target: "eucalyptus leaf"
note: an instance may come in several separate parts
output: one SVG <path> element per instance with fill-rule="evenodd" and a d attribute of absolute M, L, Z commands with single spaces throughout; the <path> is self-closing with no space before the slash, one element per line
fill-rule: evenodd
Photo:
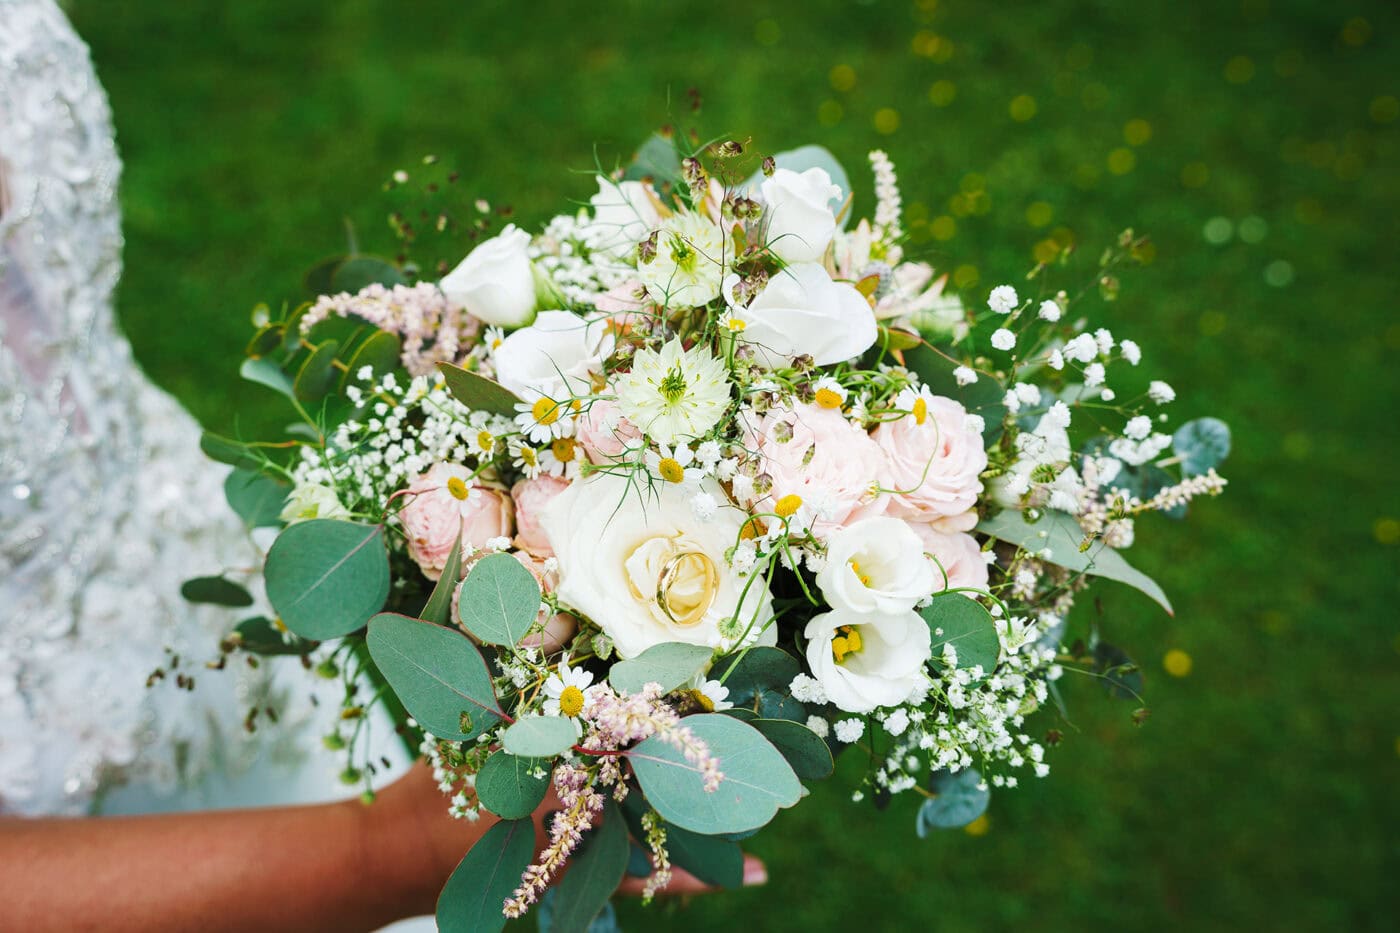
<path fill-rule="evenodd" d="M 802 794 L 798 778 L 781 754 L 752 726 L 723 714 L 703 714 L 686 717 L 681 721 L 717 760 L 722 776 L 717 790 L 705 791 L 700 768 L 686 759 L 683 753 L 660 736 L 652 736 L 625 752 L 648 801 L 666 820 L 682 828 L 709 835 L 755 829 L 768 823 L 780 808 L 793 806 Z"/>
<path fill-rule="evenodd" d="M 666 834 L 666 846 L 671 862 L 687 871 L 705 883 L 727 888 L 741 888 L 743 881 L 743 851 L 735 841 L 718 836 L 695 833 L 661 820 L 661 824 Z M 623 801 L 622 808 L 635 839 L 645 839 L 642 816 L 651 810 L 640 794 L 629 794 Z M 652 867 L 648 858 L 639 872 L 629 868 L 629 873 L 644 877 L 651 874 Z"/>
<path fill-rule="evenodd" d="M 225 478 L 224 493 L 230 505 L 248 528 L 273 527 L 281 524 L 280 514 L 287 495 L 291 490 L 290 485 L 260 472 L 236 469 Z"/>
<path fill-rule="evenodd" d="M 905 352 L 905 363 L 934 393 L 954 399 L 964 406 L 968 413 L 982 417 L 984 425 L 983 435 L 986 440 L 996 438 L 1003 432 L 1003 420 L 1008 410 L 1002 403 L 1004 393 L 996 381 L 989 378 L 979 378 L 976 382 L 966 385 L 959 385 L 953 374 L 956 364 L 930 347 L 921 345 Z"/>
<path fill-rule="evenodd" d="M 550 764 L 547 760 L 521 757 L 499 749 L 491 755 L 482 766 L 476 777 L 476 789 L 480 802 L 487 810 L 504 819 L 516 819 L 530 816 L 543 800 L 549 787 Z M 536 776 L 537 772 L 543 772 L 543 777 Z"/>
<path fill-rule="evenodd" d="M 282 324 L 274 323 L 263 323 L 258 329 L 245 349 L 245 356 L 256 358 L 261 357 L 281 347 L 285 337 L 285 329 Z M 266 305 L 261 306 L 266 312 Z"/>
<path fill-rule="evenodd" d="M 613 893 L 621 882 L 627 868 L 629 847 L 626 825 L 616 804 L 610 799 L 605 802 L 602 820 L 584 838 L 582 849 L 570 859 L 570 868 L 559 885 L 552 906 L 549 929 L 558 933 L 585 933 L 608 904 Z"/>
<path fill-rule="evenodd" d="M 799 779 L 806 781 L 819 780 L 829 777 L 834 772 L 834 762 L 830 749 L 825 741 L 805 725 L 785 719 L 757 719 L 748 723 L 758 731 L 782 754 Z"/>
<path fill-rule="evenodd" d="M 471 740 L 494 725 L 503 716 L 493 688 L 491 674 L 480 652 L 465 635 L 451 629 L 388 612 L 371 619 L 366 640 L 372 659 L 410 715 L 437 737 L 461 742 Z"/>
<path fill-rule="evenodd" d="M 786 691 L 793 680 L 801 671 L 800 662 L 790 654 L 776 647 L 756 646 L 727 656 L 719 660 L 707 675 L 708 679 L 720 681 L 729 691 L 729 700 L 737 705 L 747 705 L 753 701 L 756 690 L 766 687 Z"/>
<path fill-rule="evenodd" d="M 340 346 L 337 340 L 329 339 L 317 345 L 303 362 L 297 373 L 293 386 L 294 395 L 299 400 L 306 402 L 318 401 L 326 395 L 336 383 L 337 375 L 335 365 L 336 355 Z"/>
<path fill-rule="evenodd" d="M 285 634 L 270 620 L 264 617 L 253 617 L 241 621 L 233 630 L 242 649 L 251 653 L 265 656 L 284 655 L 300 655 L 309 653 L 317 644 L 290 634 Z"/>
<path fill-rule="evenodd" d="M 756 693 L 755 709 L 759 718 L 805 722 L 807 718 L 807 711 L 805 706 L 791 696 L 787 689 L 761 688 Z"/>
<path fill-rule="evenodd" d="M 438 897 L 436 920 L 439 933 L 486 933 L 502 930 L 507 922 L 501 908 L 520 883 L 521 876 L 533 859 L 535 851 L 534 825 L 531 819 L 502 820 L 493 826 L 470 849 L 454 871 Z"/>
<path fill-rule="evenodd" d="M 932 829 L 945 829 L 958 828 L 969 824 L 984 813 L 989 801 L 989 790 L 982 786 L 981 774 L 976 769 L 968 768 L 951 774 L 943 770 L 935 774 L 931 781 L 931 789 L 935 795 L 923 802 L 916 819 L 916 833 L 921 838 L 925 838 Z"/>
<path fill-rule="evenodd" d="M 513 418 L 516 414 L 515 405 L 521 401 L 514 393 L 497 383 L 483 376 L 446 362 L 441 362 L 437 365 L 445 377 L 448 390 L 455 399 L 475 411 L 483 411 Z"/>
<path fill-rule="evenodd" d="M 462 586 L 458 606 L 459 619 L 468 631 L 485 643 L 509 646 L 517 644 L 535 623 L 540 609 L 541 591 L 536 578 L 510 555 L 504 553 L 487 555 L 474 564 Z"/>
<path fill-rule="evenodd" d="M 919 611 L 931 629 L 932 657 L 936 660 L 942 659 L 943 645 L 951 643 L 956 652 L 958 670 L 979 666 L 989 675 L 998 663 L 1000 652 L 1000 641 L 991 615 L 981 604 L 960 593 L 947 593 L 933 598 L 930 604 Z"/>
<path fill-rule="evenodd" d="M 690 681 L 709 661 L 713 653 L 709 647 L 676 642 L 665 642 L 648 648 L 635 658 L 617 662 L 610 670 L 609 681 L 615 690 L 631 694 L 640 693 L 647 683 L 658 682 L 664 694 Z"/>
<path fill-rule="evenodd" d="M 419 617 L 424 620 L 435 624 L 447 626 L 451 625 L 452 598 L 460 578 L 461 554 L 461 536 L 454 547 L 432 592 Z"/>
<path fill-rule="evenodd" d="M 554 925 L 553 918 L 554 903 L 557 895 L 557 887 L 550 887 L 540 899 L 534 911 L 538 925 L 538 933 L 558 933 L 558 928 Z M 611 899 L 594 918 L 590 921 L 585 929 L 585 933 L 622 933 L 613 903 Z"/>
<path fill-rule="evenodd" d="M 358 346 L 348 362 L 346 370 L 341 381 L 342 386 L 361 383 L 359 372 L 367 365 L 371 370 L 374 378 L 393 372 L 399 368 L 401 360 L 401 341 L 397 335 L 384 331 L 377 330 L 368 337 Z"/>
<path fill-rule="evenodd" d="M 1185 475 L 1200 475 L 1221 464 L 1231 451 L 1231 433 L 1227 423 L 1215 418 L 1205 417 L 1184 423 L 1174 434 L 1172 443 L 1174 451 L 1181 457 L 1181 465 Z"/>
<path fill-rule="evenodd" d="M 323 519 L 295 523 L 282 531 L 267 554 L 264 574 L 268 599 L 284 623 L 297 635 L 319 641 L 345 635 L 362 627 L 383 606 L 389 591 L 390 573 L 382 526 Z"/>
<path fill-rule="evenodd" d="M 276 362 L 265 357 L 245 359 L 240 366 L 239 373 L 241 377 L 249 381 L 262 385 L 290 398 L 294 396 L 293 384 L 291 379 Z"/>
<path fill-rule="evenodd" d="M 181 586 L 181 594 L 188 602 L 211 604 L 238 608 L 250 606 L 254 603 L 252 595 L 241 585 L 222 576 L 207 576 L 186 580 Z"/>
<path fill-rule="evenodd" d="M 378 284 L 390 287 L 407 281 L 398 267 L 388 260 L 372 256 L 359 255 L 346 259 L 335 267 L 330 276 L 330 290 L 334 292 L 348 292 L 353 294 L 372 284 Z"/>
<path fill-rule="evenodd" d="M 251 445 L 204 430 L 200 438 L 200 448 L 205 455 L 216 461 L 242 469 L 255 470 L 261 466 L 262 460 L 252 452 L 258 445 Z"/>
<path fill-rule="evenodd" d="M 672 138 L 653 132 L 637 151 L 631 163 L 625 170 L 624 180 L 639 180 L 645 178 L 653 178 L 658 184 L 665 182 L 679 182 L 681 178 L 681 157 Z"/>
<path fill-rule="evenodd" d="M 1146 594 L 1164 608 L 1170 615 L 1174 615 L 1170 602 L 1158 584 L 1149 577 L 1131 566 L 1117 551 L 1095 540 L 1085 552 L 1079 549 L 1085 536 L 1073 517 L 1063 512 L 1045 509 L 1040 520 L 1031 524 L 1016 510 L 1005 510 L 979 523 L 976 531 L 1038 553 L 1049 547 L 1051 554 L 1046 560 L 1067 569 L 1124 583 Z"/>
<path fill-rule="evenodd" d="M 561 716 L 532 715 L 520 718 L 502 733 L 501 739 L 504 749 L 511 754 L 527 758 L 539 758 L 550 759 L 568 750 L 579 738 L 578 727 L 573 719 Z"/>

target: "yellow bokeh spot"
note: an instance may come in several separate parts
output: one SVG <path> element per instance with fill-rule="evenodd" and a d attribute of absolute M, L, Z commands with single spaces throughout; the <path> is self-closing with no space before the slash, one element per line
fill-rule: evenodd
<path fill-rule="evenodd" d="M 774 45 L 781 39 L 781 27 L 776 20 L 769 18 L 759 20 L 755 25 L 754 32 L 756 41 L 761 45 L 770 46 Z"/>
<path fill-rule="evenodd" d="M 1125 124 L 1123 135 L 1125 140 L 1130 146 L 1141 146 L 1150 140 L 1152 135 L 1152 128 L 1150 123 L 1143 119 L 1134 119 Z"/>
<path fill-rule="evenodd" d="M 572 438 L 558 438 L 551 442 L 551 450 L 555 458 L 561 463 L 570 463 L 576 458 L 576 441 Z"/>
<path fill-rule="evenodd" d="M 1366 19 L 1359 17 L 1355 17 L 1348 20 L 1342 29 L 1341 38 L 1347 44 L 1353 46 L 1360 46 L 1368 42 L 1372 34 L 1372 27 Z"/>
<path fill-rule="evenodd" d="M 945 107 L 952 103 L 956 97 L 956 85 L 952 80 L 940 79 L 931 85 L 928 92 L 930 102 L 939 107 Z"/>
<path fill-rule="evenodd" d="M 450 494 L 456 499 L 464 501 L 468 499 L 470 494 L 470 490 L 466 483 L 460 478 L 456 477 L 450 477 L 447 483 L 446 487 Z"/>
<path fill-rule="evenodd" d="M 820 104 L 818 110 L 818 120 L 821 125 L 829 127 L 838 124 L 844 116 L 844 108 L 839 102 L 833 99 L 827 99 Z"/>
<path fill-rule="evenodd" d="M 1394 96 L 1387 95 L 1375 98 L 1369 105 L 1369 114 L 1372 120 L 1377 123 L 1389 123 L 1400 117 L 1400 101 Z"/>
<path fill-rule="evenodd" d="M 1181 171 L 1181 183 L 1188 188 L 1201 188 L 1209 181 L 1210 174 L 1207 165 L 1200 161 L 1194 161 L 1184 166 Z"/>
<path fill-rule="evenodd" d="M 1164 655 L 1163 666 L 1167 673 L 1174 677 L 1182 678 L 1188 676 L 1192 672 L 1193 662 L 1191 656 L 1181 649 L 1171 649 Z"/>
<path fill-rule="evenodd" d="M 558 420 L 560 406 L 555 401 L 543 395 L 533 405 L 531 411 L 532 416 L 536 423 L 547 426 Z"/>
<path fill-rule="evenodd" d="M 1136 157 L 1132 150 L 1124 147 L 1120 147 L 1110 152 L 1107 161 L 1108 170 L 1115 175 L 1123 175 L 1132 171 L 1136 163 Z"/>
<path fill-rule="evenodd" d="M 1012 119 L 1018 122 L 1025 122 L 1030 120 L 1037 114 L 1037 103 L 1032 96 L 1023 94 L 1013 98 L 1009 105 L 1009 113 Z"/>
<path fill-rule="evenodd" d="M 851 90 L 856 85 L 856 74 L 854 68 L 846 64 L 838 64 L 829 71 L 829 82 L 832 89 L 843 92 Z"/>
<path fill-rule="evenodd" d="M 1050 203 L 1043 201 L 1035 201 L 1027 207 L 1025 214 L 1028 224 L 1037 228 L 1047 226 L 1054 218 L 1054 208 Z"/>
<path fill-rule="evenodd" d="M 841 395 L 834 390 L 827 388 L 821 388 L 816 391 L 815 396 L 815 401 L 818 406 L 828 409 L 839 409 L 842 403 Z"/>
<path fill-rule="evenodd" d="M 955 286 L 961 289 L 965 289 L 975 286 L 980 278 L 979 270 L 974 266 L 970 264 L 959 265 L 954 271 L 953 278 Z"/>
<path fill-rule="evenodd" d="M 1055 261 L 1060 255 L 1062 251 L 1059 244 L 1055 240 L 1047 238 L 1036 243 L 1032 250 L 1033 258 L 1038 264 L 1047 265 Z"/>
<path fill-rule="evenodd" d="M 1400 520 L 1388 517 L 1384 517 L 1376 520 L 1373 526 L 1373 534 L 1377 542 L 1384 545 L 1394 545 L 1400 542 Z"/>
<path fill-rule="evenodd" d="M 793 494 L 788 494 L 778 499 L 774 507 L 774 513 L 782 518 L 788 518 L 795 514 L 802 505 L 803 501 L 799 495 Z"/>
<path fill-rule="evenodd" d="M 1218 310 L 1208 310 L 1201 314 L 1198 325 L 1200 333 L 1204 336 L 1216 336 L 1224 331 L 1226 324 L 1226 315 Z"/>
<path fill-rule="evenodd" d="M 661 458 L 658 464 L 657 471 L 661 478 L 672 483 L 679 483 L 683 481 L 684 477 L 684 470 L 680 463 L 673 458 Z"/>
<path fill-rule="evenodd" d="M 898 111 L 893 108 L 886 107 L 878 109 L 874 115 L 873 122 L 875 130 L 881 134 L 888 135 L 897 131 L 901 121 Z"/>
<path fill-rule="evenodd" d="M 1230 59 L 1225 66 L 1224 75 L 1227 81 L 1233 84 L 1245 84 L 1255 76 L 1255 65 L 1251 57 L 1240 55 Z"/>
<path fill-rule="evenodd" d="M 963 828 L 964 832 L 970 836 L 979 837 L 986 835 L 990 829 L 990 819 L 984 814 L 978 817 Z"/>
<path fill-rule="evenodd" d="M 984 190 L 986 186 L 986 181 L 985 177 L 978 173 L 974 172 L 966 173 L 960 180 L 959 185 L 961 191 L 968 194 L 975 194 Z"/>
<path fill-rule="evenodd" d="M 915 55 L 928 58 L 936 58 L 941 54 L 942 46 L 948 41 L 934 32 L 925 29 L 917 32 L 911 40 L 911 49 Z"/>
<path fill-rule="evenodd" d="M 946 215 L 940 215 L 932 220 L 929 224 L 930 232 L 934 238 L 940 241 L 946 241 L 952 239 L 956 234 L 957 225 L 953 217 Z"/>
<path fill-rule="evenodd" d="M 561 714 L 568 717 L 577 717 L 582 711 L 585 700 L 584 694 L 578 687 L 570 685 L 564 688 L 559 698 L 559 706 Z"/>

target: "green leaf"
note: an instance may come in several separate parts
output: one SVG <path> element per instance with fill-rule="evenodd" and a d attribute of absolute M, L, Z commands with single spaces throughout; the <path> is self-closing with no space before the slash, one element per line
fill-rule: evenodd
<path fill-rule="evenodd" d="M 704 835 L 686 830 L 661 820 L 667 838 L 666 847 L 672 863 L 688 871 L 705 883 L 727 888 L 741 888 L 743 880 L 743 851 L 737 843 L 719 836 Z M 640 818 L 650 809 L 641 794 L 629 794 L 622 805 L 629 826 L 635 838 L 644 839 L 646 834 Z M 651 875 L 652 868 L 648 857 L 642 870 L 628 872 L 641 877 Z"/>
<path fill-rule="evenodd" d="M 207 576 L 187 580 L 182 584 L 181 593 L 186 600 L 193 603 L 203 603 L 234 607 L 245 607 L 253 605 L 253 598 L 246 588 L 222 576 Z"/>
<path fill-rule="evenodd" d="M 263 323 L 258 329 L 245 349 L 245 356 L 257 358 L 272 352 L 281 346 L 285 337 L 285 327 L 279 323 Z M 261 306 L 266 312 L 266 305 Z"/>
<path fill-rule="evenodd" d="M 363 384 L 358 374 L 363 367 L 370 366 L 375 378 L 399 369 L 401 358 L 401 341 L 397 335 L 384 331 L 375 331 L 358 346 L 349 361 L 341 382 L 342 386 L 349 384 Z"/>
<path fill-rule="evenodd" d="M 390 573 L 382 526 L 323 519 L 316 519 L 291 525 L 281 532 L 268 553 L 264 573 L 268 599 L 284 623 L 296 634 L 319 641 L 348 634 L 362 627 L 384 604 L 389 592 Z"/>
<path fill-rule="evenodd" d="M 951 643 L 957 652 L 957 669 L 965 669 L 980 665 L 985 673 L 990 674 L 999 662 L 1000 642 L 992 616 L 981 604 L 960 593 L 949 593 L 934 597 L 930 605 L 919 611 L 931 629 L 932 658 L 941 660 L 943 645 Z"/>
<path fill-rule="evenodd" d="M 968 768 L 952 774 L 945 771 L 936 772 L 931 781 L 931 789 L 937 796 L 924 800 L 916 819 L 916 833 L 921 838 L 925 838 L 932 828 L 945 829 L 958 828 L 969 824 L 985 812 L 989 799 L 989 789 L 978 788 L 982 781 L 980 773 L 976 769 Z"/>
<path fill-rule="evenodd" d="M 477 774 L 476 789 L 481 804 L 489 811 L 504 819 L 516 819 L 530 816 L 543 800 L 550 784 L 550 762 L 546 760 L 521 757 L 499 749 L 488 758 Z M 542 770 L 545 776 L 537 777 L 535 773 Z"/>
<path fill-rule="evenodd" d="M 551 887 L 546 891 L 534 909 L 538 926 L 538 933 L 557 933 L 558 928 L 553 923 L 554 904 L 557 894 L 557 887 Z M 585 928 L 585 933 L 623 933 L 618 923 L 614 903 L 610 900 Z"/>
<path fill-rule="evenodd" d="M 616 804 L 610 799 L 605 803 L 602 821 L 584 839 L 582 850 L 571 858 L 569 870 L 559 884 L 553 903 L 550 930 L 556 933 L 584 933 L 606 905 L 622 880 L 627 866 L 629 845 L 626 824 Z"/>
<path fill-rule="evenodd" d="M 458 610 L 459 619 L 469 632 L 486 643 L 509 646 L 517 644 L 535 622 L 539 613 L 541 597 L 540 587 L 534 576 L 509 554 L 492 554 L 480 559 L 472 568 L 462 586 Z"/>
<path fill-rule="evenodd" d="M 459 537 L 430 596 L 419 617 L 425 621 L 444 626 L 451 626 L 452 598 L 460 578 L 461 552 L 461 541 Z"/>
<path fill-rule="evenodd" d="M 242 469 L 257 470 L 261 465 L 262 461 L 251 453 L 254 446 L 204 430 L 200 439 L 200 448 L 210 459 Z"/>
<path fill-rule="evenodd" d="M 681 157 L 677 150 L 673 139 L 654 132 L 644 142 L 625 171 L 623 180 L 638 180 L 648 177 L 652 178 L 659 184 L 667 181 L 678 182 L 681 178 Z"/>
<path fill-rule="evenodd" d="M 446 362 L 439 362 L 438 367 L 445 377 L 448 390 L 458 401 L 475 411 L 483 411 L 513 418 L 516 414 L 515 405 L 521 401 L 514 393 L 497 383 L 483 376 Z"/>
<path fill-rule="evenodd" d="M 299 655 L 309 653 L 316 644 L 293 635 L 284 635 L 271 620 L 264 617 L 254 617 L 243 620 L 235 627 L 234 633 L 243 650 L 255 654 L 267 656 L 280 655 Z"/>
<path fill-rule="evenodd" d="M 379 284 L 389 287 L 408 281 L 397 266 L 385 259 L 372 256 L 353 256 L 338 264 L 330 274 L 330 290 L 334 292 L 343 292 L 356 293 L 370 284 Z"/>
<path fill-rule="evenodd" d="M 430 732 L 443 739 L 467 742 L 493 726 L 503 715 L 494 692 L 491 675 L 480 652 L 465 635 L 451 629 L 396 614 L 382 613 L 370 621 L 366 640 L 371 657 L 409 714 Z"/>
<path fill-rule="evenodd" d="M 848 175 L 834 155 L 824 147 L 817 145 L 807 145 L 798 148 L 778 153 L 773 156 L 776 167 L 801 172 L 816 167 L 826 170 L 831 179 L 842 191 L 832 208 L 838 213 L 853 191 Z M 765 177 L 757 171 L 746 183 L 744 188 L 757 191 Z M 840 222 L 841 228 L 845 227 L 852 217 L 853 209 L 848 209 Z"/>
<path fill-rule="evenodd" d="M 788 653 L 775 647 L 757 646 L 719 659 L 709 673 L 708 679 L 721 681 L 729 691 L 729 700 L 737 705 L 748 705 L 760 688 L 772 688 L 785 693 L 801 669 L 798 660 Z"/>
<path fill-rule="evenodd" d="M 753 829 L 768 824 L 779 808 L 793 806 L 801 796 L 801 784 L 781 754 L 752 726 L 723 714 L 704 714 L 687 717 L 682 721 L 718 761 L 722 777 L 719 787 L 711 793 L 704 790 L 701 770 L 686 759 L 682 752 L 658 736 L 650 737 L 626 752 L 648 802 L 668 821 L 680 827 L 708 835 Z"/>
<path fill-rule="evenodd" d="M 287 495 L 291 488 L 288 484 L 256 471 L 236 469 L 225 478 L 224 491 L 230 505 L 248 527 L 272 527 L 280 524 L 280 513 Z"/>
<path fill-rule="evenodd" d="M 1051 550 L 1050 562 L 1073 571 L 1101 577 L 1129 585 L 1146 594 L 1164 608 L 1169 615 L 1174 615 L 1170 602 L 1158 584 L 1149 577 L 1131 566 L 1118 552 L 1095 540 L 1085 552 L 1080 550 L 1084 535 L 1075 519 L 1066 513 L 1049 510 L 1043 511 L 1041 519 L 1033 524 L 1029 523 L 1016 510 L 1005 510 L 979 523 L 977 531 L 1037 553 L 1046 548 Z"/>
<path fill-rule="evenodd" d="M 714 652 L 710 647 L 674 642 L 667 642 L 651 646 L 635 658 L 618 662 L 610 669 L 609 680 L 614 689 L 631 694 L 639 693 L 647 683 L 656 682 L 660 684 L 662 692 L 668 692 L 687 682 L 703 669 Z"/>
<path fill-rule="evenodd" d="M 507 752 L 526 758 L 552 758 L 568 750 L 579 738 L 578 727 L 573 719 L 561 716 L 530 715 L 520 718 L 506 729 L 501 737 L 502 744 Z"/>
<path fill-rule="evenodd" d="M 761 733 L 783 756 L 800 780 L 820 780 L 830 776 L 834 770 L 834 761 L 828 744 L 803 724 L 784 719 L 757 719 L 750 722 L 751 726 Z"/>
<path fill-rule="evenodd" d="M 310 402 L 318 401 L 326 395 L 336 383 L 337 373 L 334 363 L 339 347 L 338 340 L 328 339 L 317 345 L 300 367 L 293 385 L 293 393 L 299 401 Z"/>
<path fill-rule="evenodd" d="M 1227 423 L 1215 418 L 1205 417 L 1184 423 L 1174 434 L 1172 443 L 1174 451 L 1182 458 L 1181 465 L 1185 475 L 1200 475 L 1223 462 L 1231 450 L 1231 433 Z"/>
<path fill-rule="evenodd" d="M 438 898 L 436 918 L 439 933 L 480 933 L 503 930 L 507 920 L 502 912 L 503 905 L 519 884 L 524 871 L 532 861 L 535 853 L 535 837 L 532 819 L 499 821 L 469 850 L 452 874 Z"/>
<path fill-rule="evenodd" d="M 759 688 L 756 694 L 756 713 L 759 718 L 788 720 L 796 722 L 805 722 L 807 718 L 806 708 L 801 702 L 793 698 L 786 687 L 780 688 Z"/>
<path fill-rule="evenodd" d="M 293 397 L 293 382 L 276 362 L 265 357 L 245 359 L 240 366 L 239 373 L 242 378 L 272 389 L 287 397 Z"/>

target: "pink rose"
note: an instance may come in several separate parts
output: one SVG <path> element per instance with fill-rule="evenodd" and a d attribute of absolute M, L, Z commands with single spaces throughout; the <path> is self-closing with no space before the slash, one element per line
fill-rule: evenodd
<path fill-rule="evenodd" d="M 775 408 L 746 428 L 747 443 L 759 453 L 759 474 L 771 480 L 769 492 L 748 497 L 764 511 L 771 511 L 788 496 L 796 496 L 801 502 L 788 501 L 786 507 L 805 506 L 813 511 L 812 531 L 822 536 L 852 521 L 884 513 L 888 499 L 874 493 L 883 467 L 883 454 L 868 434 L 858 425 L 851 422 L 838 410 L 807 404 L 791 408 Z"/>
<path fill-rule="evenodd" d="M 438 463 L 412 481 L 408 488 L 409 500 L 399 515 L 407 541 L 408 553 L 429 579 L 438 580 L 456 545 L 460 534 L 464 545 L 480 548 L 493 538 L 511 536 L 513 506 L 510 497 L 501 490 L 473 483 L 466 468 L 456 464 Z"/>
<path fill-rule="evenodd" d="M 988 567 L 976 539 L 968 534 L 958 532 L 950 533 L 938 530 L 935 523 L 909 522 L 911 527 L 923 542 L 925 552 L 932 556 L 941 571 L 937 573 L 938 590 L 968 587 L 986 591 L 989 579 Z M 945 588 L 943 584 L 944 573 L 947 578 Z"/>
<path fill-rule="evenodd" d="M 924 390 L 918 395 L 908 391 L 897 404 L 912 413 L 879 426 L 872 435 L 887 459 L 881 485 L 891 491 L 890 514 L 922 523 L 961 515 L 973 509 L 983 486 L 979 476 L 989 463 L 980 433 L 969 425 L 966 411 L 959 403 L 947 398 L 934 396 Z"/>
<path fill-rule="evenodd" d="M 583 446 L 592 463 L 599 464 L 615 461 L 631 443 L 639 440 L 642 434 L 629 420 L 622 416 L 615 402 L 608 400 L 599 400 L 591 403 L 587 409 L 577 417 L 575 439 Z"/>
<path fill-rule="evenodd" d="M 553 557 L 553 551 L 538 522 L 539 515 L 548 503 L 568 486 L 568 482 L 548 474 L 543 474 L 537 478 L 519 481 L 511 488 L 511 496 L 514 501 L 516 524 L 515 546 L 522 549 L 537 558 Z"/>
<path fill-rule="evenodd" d="M 608 315 L 610 321 L 620 329 L 624 329 L 634 323 L 634 319 L 648 304 L 642 284 L 637 279 L 630 279 L 597 296 L 595 303 L 597 310 Z"/>

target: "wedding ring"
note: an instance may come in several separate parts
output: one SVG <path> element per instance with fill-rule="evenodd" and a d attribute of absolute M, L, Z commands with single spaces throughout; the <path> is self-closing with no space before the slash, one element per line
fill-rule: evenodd
<path fill-rule="evenodd" d="M 656 601 L 661 610 L 672 623 L 680 627 L 692 627 L 702 620 L 714 601 L 718 584 L 718 571 L 712 559 L 705 553 L 698 551 L 681 551 L 668 558 L 663 566 L 658 578 Z M 670 589 L 681 570 L 704 573 L 704 599 L 680 613 L 672 605 Z"/>

